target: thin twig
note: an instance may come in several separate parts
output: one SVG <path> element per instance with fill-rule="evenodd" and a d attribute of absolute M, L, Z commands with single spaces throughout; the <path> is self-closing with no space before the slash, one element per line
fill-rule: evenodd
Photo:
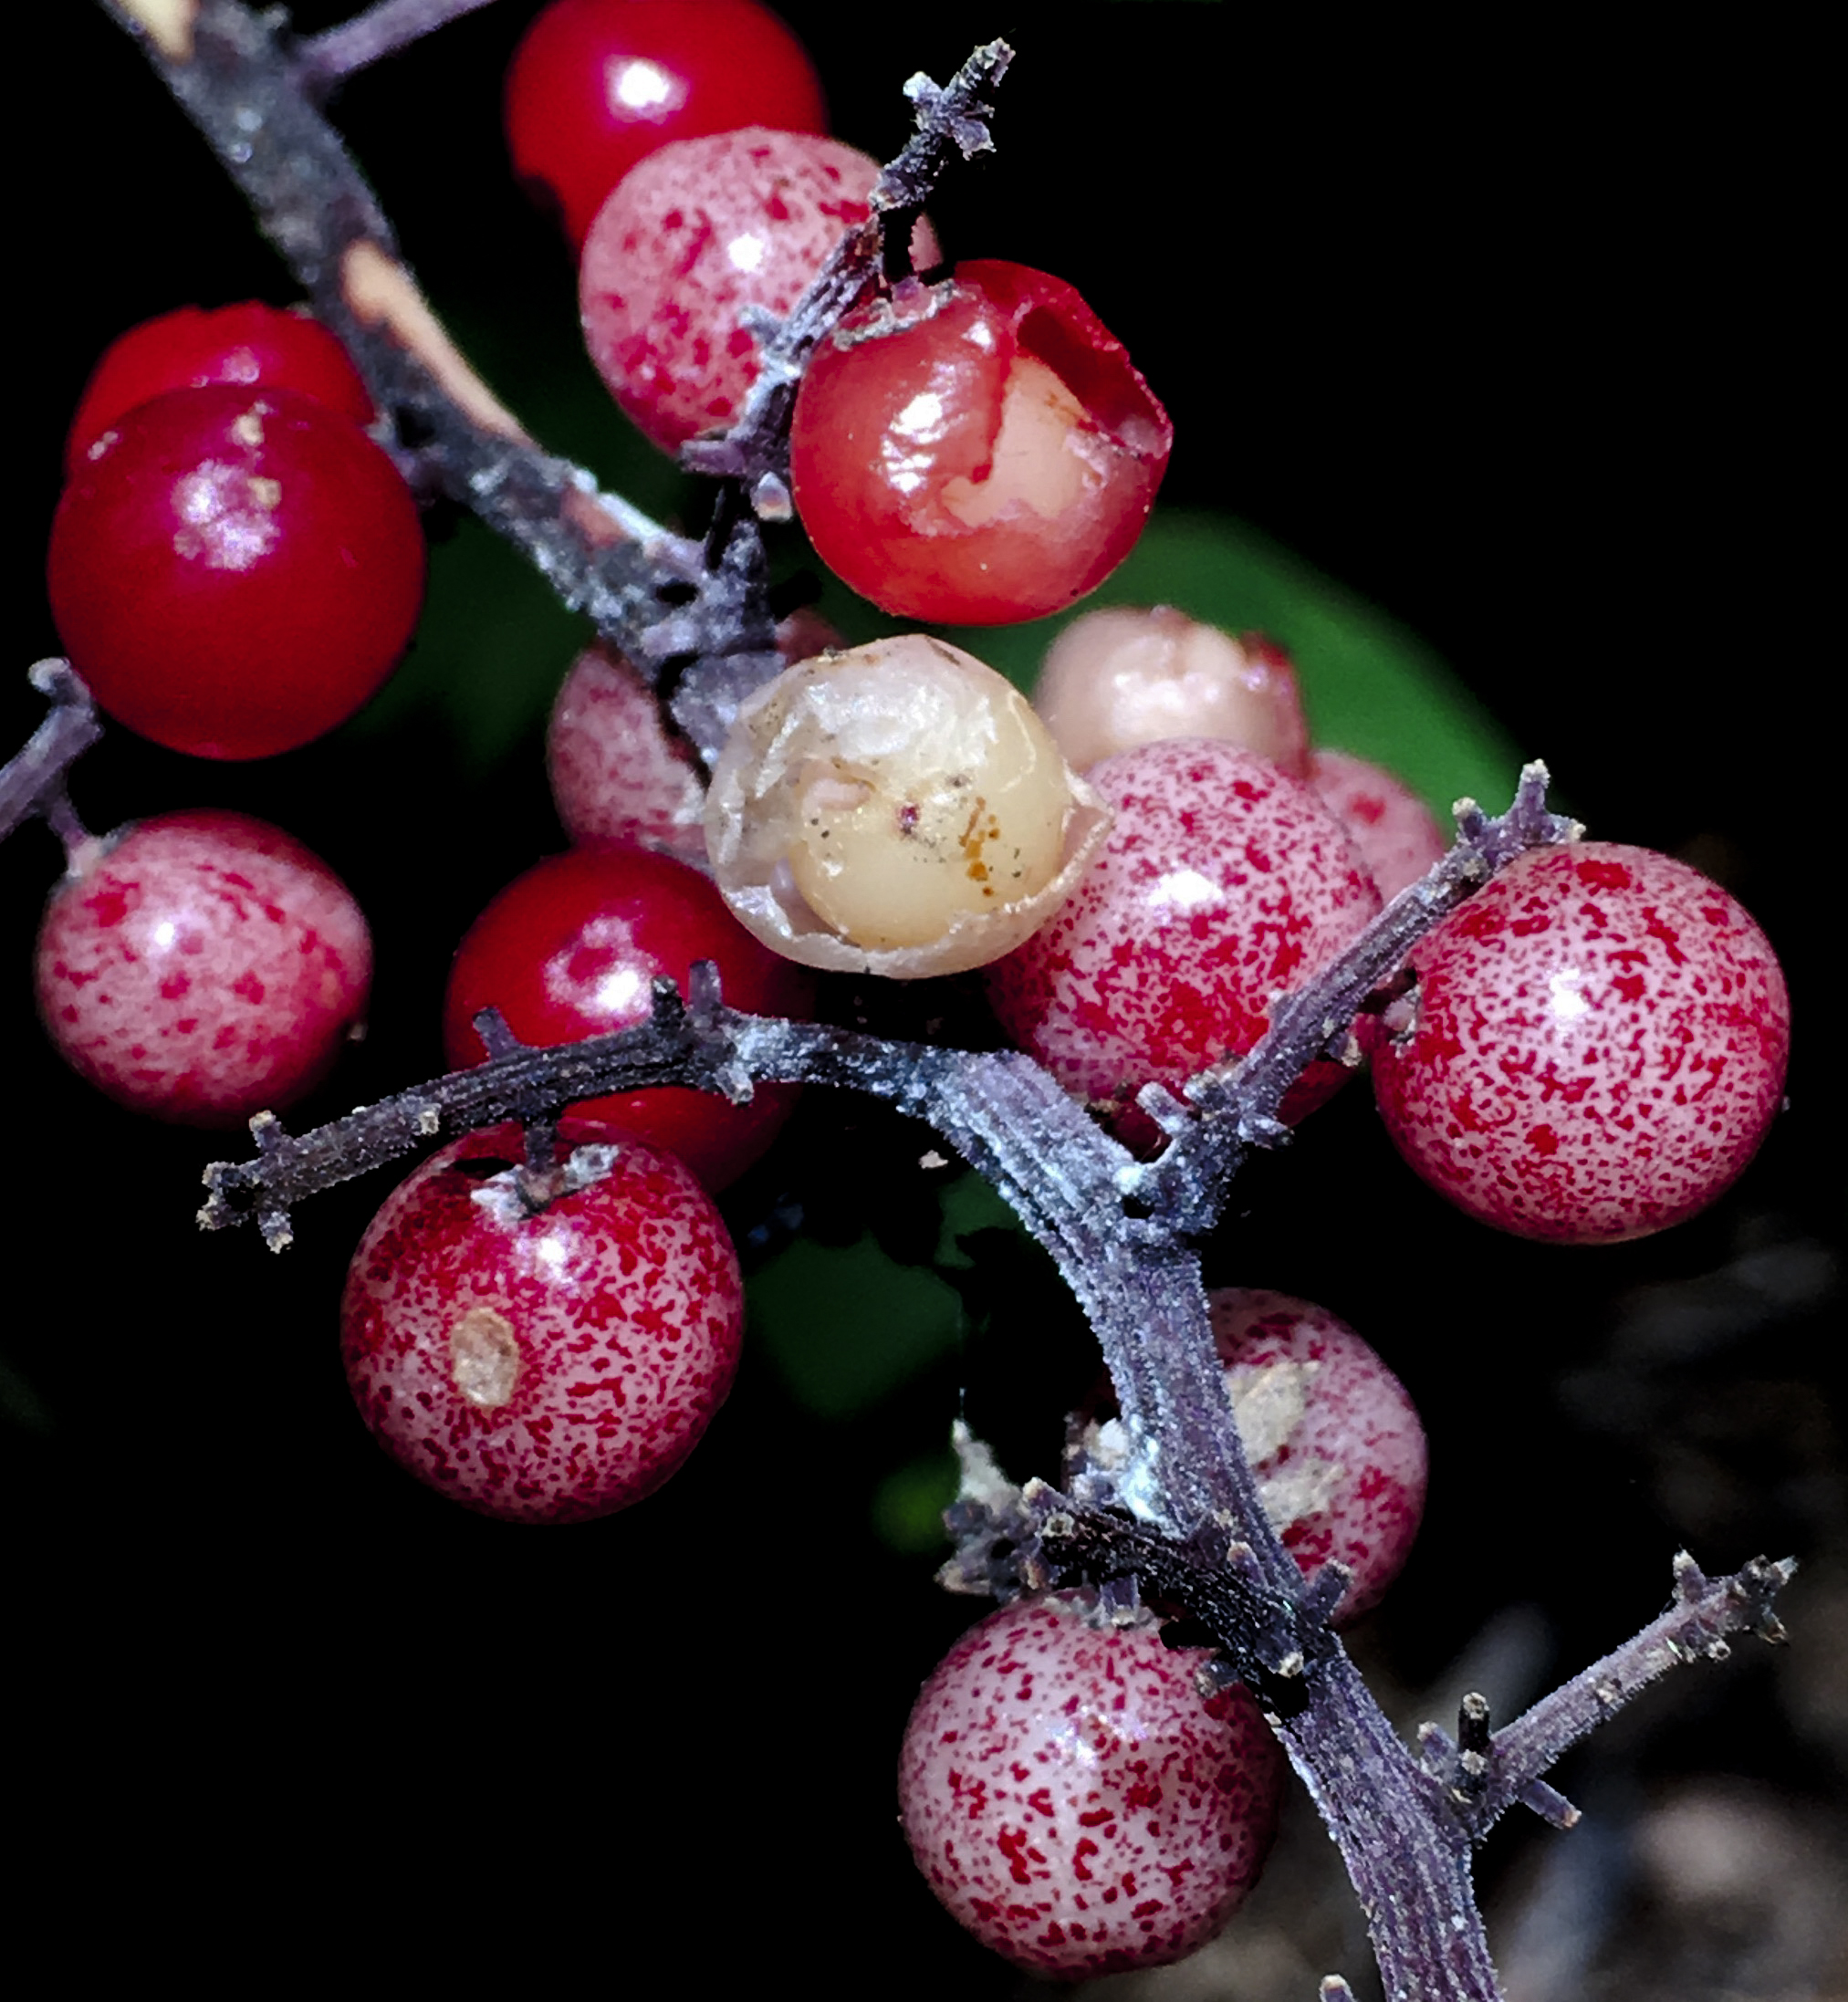
<path fill-rule="evenodd" d="M 102 735 L 102 725 L 86 685 L 63 658 L 49 658 L 35 663 L 27 672 L 32 685 L 51 701 L 51 710 L 26 744 L 0 771 L 0 840 L 35 813 L 46 818 L 63 839 L 67 829 L 63 824 L 68 809 L 65 789 L 69 766 Z"/>
<path fill-rule="evenodd" d="M 451 22 L 490 4 L 490 0 L 377 0 L 377 4 L 339 26 L 303 40 L 298 47 L 295 72 L 304 89 L 322 94 L 337 81 L 396 53 Z"/>

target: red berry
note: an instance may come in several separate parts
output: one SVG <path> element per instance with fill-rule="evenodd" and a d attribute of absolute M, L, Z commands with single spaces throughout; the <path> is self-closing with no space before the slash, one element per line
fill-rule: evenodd
<path fill-rule="evenodd" d="M 1191 1954 L 1217 1933 L 1258 1877 L 1273 1832 L 1284 1763 L 1277 1746 L 1242 1687 L 1202 1696 L 1195 1681 L 1205 1651 L 1166 1649 L 1154 1622 L 1128 1629 L 1099 1624 L 1080 1594 L 1061 1594 L 1008 1604 L 966 1633 L 924 1684 L 905 1732 L 898 1775 L 902 1820 L 915 1860 L 944 1905 L 985 1944 L 1028 1970 L 1061 1978 L 1164 1964 Z"/>
<path fill-rule="evenodd" d="M 1343 824 L 1384 899 L 1389 900 L 1425 874 L 1443 858 L 1449 845 L 1428 807 L 1391 771 L 1344 752 L 1326 749 L 1312 753 L 1308 777 L 1311 787 Z"/>
<path fill-rule="evenodd" d="M 1397 1379 L 1363 1339 L 1323 1308 L 1262 1289 L 1225 1288 L 1209 1294 L 1214 1330 L 1241 1436 L 1268 1517 L 1305 1575 L 1311 1577 L 1331 1558 L 1349 1569 L 1353 1580 L 1337 1611 L 1338 1625 L 1374 1606 L 1404 1564 L 1420 1523 L 1426 1485 L 1427 1446 L 1416 1410 Z"/>
<path fill-rule="evenodd" d="M 567 675 L 552 710 L 548 735 L 548 766 L 553 798 L 561 822 L 573 843 L 632 843 L 661 850 L 698 869 L 705 867 L 705 786 L 692 746 L 667 734 L 653 693 L 632 663 L 600 642 L 580 653 Z"/>
<path fill-rule="evenodd" d="M 487 1053 L 472 1023 L 483 1007 L 496 1006 L 517 1037 L 529 1044 L 554 1045 L 612 1032 L 644 1019 L 652 1008 L 652 980 L 664 975 L 686 988 L 689 967 L 697 959 L 716 962 L 726 1004 L 747 1012 L 801 1017 L 812 1007 L 811 975 L 762 946 L 735 922 L 711 881 L 668 856 L 638 849 L 587 848 L 542 861 L 502 892 L 474 923 L 457 952 L 444 1000 L 444 1036 L 447 1060 L 455 1069 L 480 1063 Z M 668 1087 L 588 1100 L 572 1109 L 578 1119 L 619 1128 L 683 1157 L 709 1189 L 722 1188 L 763 1154 L 795 1103 L 797 1087 L 759 1087 L 747 1106 L 682 1087 Z"/>
<path fill-rule="evenodd" d="M 1016 264 L 980 260 L 958 266 L 954 280 L 933 287 L 910 280 L 893 297 L 850 317 L 812 358 L 798 397 L 790 444 L 795 505 L 820 557 L 851 587 L 892 613 L 939 622 L 1006 623 L 1062 610 L 1102 580 L 1130 551 L 1150 510 L 1172 447 L 1172 424 L 1122 348 L 1064 281 Z"/>
<path fill-rule="evenodd" d="M 600 210 L 585 241 L 580 273 L 580 308 L 590 357 L 621 409 L 653 442 L 671 454 L 697 433 L 733 425 L 759 371 L 757 339 L 745 323 L 747 308 L 783 317 L 794 307 L 845 231 L 865 221 L 880 166 L 869 156 L 830 138 L 750 127 L 663 146 L 625 178 Z M 927 224 L 920 223 L 913 238 L 914 256 L 927 264 L 939 255 Z"/>
<path fill-rule="evenodd" d="M 172 813 L 134 826 L 110 848 L 98 842 L 53 897 L 38 936 L 35 972 L 40 1014 L 60 1055 L 101 1090 L 132 1109 L 186 1124 L 235 1126 L 260 1110 L 285 1108 L 318 1082 L 364 1014 L 372 960 L 368 925 L 349 892 L 320 860 L 280 829 L 233 812 Z"/>
<path fill-rule="evenodd" d="M 1154 1127 L 1131 1101 L 1142 1085 L 1155 1079 L 1175 1088 L 1196 1070 L 1248 1050 L 1266 1029 L 1272 998 L 1300 985 L 1348 944 L 1380 906 L 1378 895 L 1342 828 L 1311 793 L 1253 754 L 1224 742 L 1179 738 L 1146 745 L 1093 766 L 1089 782 L 1117 816 L 1099 856 L 1065 904 L 1028 942 L 988 968 L 989 996 L 1003 1025 L 1070 1090 L 1114 1110 L 1120 1131 L 1138 1142 L 1154 1139 Z M 1286 1117 L 1298 1117 L 1327 1096 L 1346 1074 L 1337 1063 L 1315 1065 L 1286 1102 Z"/>
<path fill-rule="evenodd" d="M 601 202 L 638 162 L 664 143 L 752 125 L 812 133 L 826 130 L 826 115 L 819 81 L 799 40 L 771 12 L 749 0 L 556 0 L 534 19 L 515 55 L 506 78 L 504 120 L 516 173 L 557 205 L 574 247 L 580 247 Z"/>
<path fill-rule="evenodd" d="M 1702 1209 L 1734 1181 L 1756 1152 L 1781 1100 L 1790 1031 L 1789 996 L 1775 954 L 1753 920 L 1728 892 L 1686 865 L 1653 851 L 1616 844 L 1580 843 L 1524 855 L 1429 935 L 1414 954 L 1418 978 L 1413 1027 L 1382 1046 L 1373 1062 L 1376 1096 L 1395 1145 L 1423 1177 L 1472 1215 L 1524 1236 L 1582 1243 L 1613 1241 L 1661 1230 Z"/>
<path fill-rule="evenodd" d="M 735 1253 L 714 1205 L 682 1162 L 638 1142 L 589 1143 L 568 1125 L 559 1134 L 568 1162 L 539 1185 L 523 1173 L 520 1129 L 504 1125 L 452 1144 L 419 1169 L 388 1198 L 358 1247 L 342 1302 L 342 1356 L 361 1415 L 387 1451 L 419 1479 L 475 1510 L 516 1521 L 565 1523 L 605 1515 L 643 1498 L 679 1468 L 725 1399 L 736 1368 L 743 1317 L 742 1283 Z"/>
<path fill-rule="evenodd" d="M 421 600 L 425 557 L 415 506 L 392 463 L 350 421 L 297 391 L 220 386 L 170 391 L 126 414 L 104 435 L 64 492 L 53 525 L 47 576 L 53 613 L 71 659 L 108 714 L 170 749 L 221 758 L 262 757 L 303 745 L 340 723 L 376 692 L 410 638 Z"/>
<path fill-rule="evenodd" d="M 119 416 L 171 390 L 217 383 L 291 390 L 326 404 L 363 427 L 375 417 L 369 393 L 339 340 L 320 324 L 299 312 L 281 310 L 256 301 L 209 310 L 188 306 L 142 323 L 119 337 L 100 358 L 83 392 L 65 448 L 68 477 L 80 471 L 88 449 Z"/>

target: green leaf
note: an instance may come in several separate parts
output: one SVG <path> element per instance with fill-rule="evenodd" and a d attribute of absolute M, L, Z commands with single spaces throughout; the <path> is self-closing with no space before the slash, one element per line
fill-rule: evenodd
<path fill-rule="evenodd" d="M 946 1452 L 917 1459 L 893 1471 L 880 1483 L 872 1498 L 871 1515 L 875 1533 L 889 1548 L 908 1555 L 925 1555 L 942 1550 L 948 1540 L 942 1516 L 956 1497 L 960 1472 L 955 1455 Z"/>
<path fill-rule="evenodd" d="M 928 1269 L 899 1264 L 886 1255 L 869 1234 L 845 1248 L 827 1246 L 807 1239 L 795 1242 L 753 1277 L 747 1288 L 751 1339 L 767 1352 L 792 1394 L 809 1410 L 827 1418 L 847 1418 L 879 1402 L 957 1347 L 963 1336 L 962 1309 L 955 1290 Z"/>

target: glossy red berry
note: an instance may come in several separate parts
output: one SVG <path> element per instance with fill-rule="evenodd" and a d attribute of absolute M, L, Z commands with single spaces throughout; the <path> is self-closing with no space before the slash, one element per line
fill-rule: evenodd
<path fill-rule="evenodd" d="M 716 963 L 726 1002 L 744 1011 L 800 1018 L 813 1006 L 811 975 L 758 944 L 736 923 L 709 880 L 668 856 L 638 849 L 586 848 L 544 860 L 504 890 L 477 919 L 459 947 L 444 998 L 444 1037 L 448 1062 L 456 1069 L 484 1061 L 487 1051 L 472 1024 L 478 1011 L 494 1005 L 519 1039 L 540 1046 L 569 1042 L 633 1026 L 650 1013 L 653 978 L 671 977 L 685 991 L 690 965 L 702 958 Z M 573 1109 L 579 1119 L 621 1129 L 683 1157 L 709 1189 L 722 1188 L 765 1152 L 795 1103 L 796 1087 L 760 1086 L 746 1106 L 688 1089 L 668 1087 L 588 1100 Z"/>
<path fill-rule="evenodd" d="M 53 613 L 67 650 L 100 705 L 118 721 L 174 750 L 219 758 L 256 758 L 299 746 L 342 722 L 377 691 L 408 641 L 421 604 L 425 555 L 414 503 L 391 461 L 348 419 L 294 391 L 221 386 L 170 391 L 125 414 L 106 433 L 66 489 L 54 519 L 47 574 Z"/>
<path fill-rule="evenodd" d="M 757 339 L 747 323 L 750 308 L 781 318 L 794 307 L 843 234 L 866 220 L 880 165 L 869 156 L 830 138 L 751 127 L 663 146 L 625 178 L 599 212 L 584 243 L 579 293 L 584 332 L 591 359 L 622 410 L 653 442 L 671 454 L 700 432 L 728 429 L 736 420 L 760 369 Z M 918 224 L 913 255 L 928 264 L 938 255 L 927 223 Z"/>
<path fill-rule="evenodd" d="M 1122 346 L 1065 281 L 1016 264 L 979 260 L 959 264 L 953 281 L 932 287 L 908 280 L 893 297 L 849 317 L 814 355 L 798 396 L 790 442 L 795 505 L 820 557 L 851 587 L 893 614 L 937 622 L 1006 623 L 1060 610 L 1095 587 L 1129 554 L 1152 506 L 1172 448 L 1171 422 Z"/>
<path fill-rule="evenodd" d="M 898 1777 L 902 1820 L 916 1862 L 949 1912 L 992 1949 L 1035 1973 L 1063 1979 L 1172 1962 L 1195 1951 L 1217 1933 L 1254 1884 L 1272 1840 L 1283 1759 L 1247 1692 L 1237 1687 L 1203 1696 L 1195 1679 L 1205 1651 L 1166 1649 L 1154 1622 L 1124 1629 L 1099 1622 L 1084 1598 L 1060 1594 L 1015 1602 L 984 1619 L 952 1649 L 924 1684 L 905 1731 Z"/>
<path fill-rule="evenodd" d="M 632 1141 L 588 1142 L 569 1123 L 559 1130 L 560 1167 L 539 1181 L 524 1173 L 520 1129 L 511 1125 L 475 1134 L 435 1155 L 388 1197 L 356 1252 L 342 1300 L 342 1357 L 361 1415 L 387 1451 L 419 1479 L 470 1508 L 514 1521 L 559 1523 L 603 1516 L 646 1496 L 681 1465 L 723 1402 L 736 1371 L 744 1311 L 736 1256 L 711 1200 L 675 1157 Z"/>
<path fill-rule="evenodd" d="M 245 302 L 211 310 L 188 306 L 140 324 L 118 338 L 101 356 L 83 392 L 67 440 L 67 476 L 78 473 L 88 450 L 111 423 L 135 407 L 172 390 L 217 383 L 291 390 L 323 403 L 363 427 L 375 417 L 369 393 L 339 342 L 328 329 L 303 313 L 283 310 L 257 302 Z"/>
<path fill-rule="evenodd" d="M 1266 1028 L 1273 998 L 1303 982 L 1348 944 L 1380 906 L 1378 895 L 1341 826 L 1311 793 L 1253 754 L 1224 742 L 1179 738 L 1144 746 L 1094 766 L 1088 779 L 1117 817 L 1097 859 L 1067 902 L 1031 939 L 987 970 L 989 996 L 1001 1022 L 1070 1090 L 1110 1110 L 1126 1139 L 1153 1141 L 1155 1130 L 1132 1101 L 1150 1080 L 1178 1088 L 1193 1072 L 1248 1050 Z M 1284 1109 L 1293 1119 L 1324 1099 L 1346 1075 L 1337 1063 L 1313 1066 Z"/>
<path fill-rule="evenodd" d="M 1697 1212 L 1732 1183 L 1757 1151 L 1781 1100 L 1790 1033 L 1789 997 L 1780 965 L 1763 933 L 1728 892 L 1685 864 L 1645 849 L 1588 841 L 1524 855 L 1433 932 L 1413 955 L 1418 977 L 1412 1025 L 1374 1056 L 1375 1093 L 1394 1144 L 1425 1179 L 1471 1215 L 1524 1236 L 1579 1243 L 1613 1241 L 1660 1230 Z"/>
<path fill-rule="evenodd" d="M 41 1017 L 61 1056 L 100 1090 L 131 1109 L 179 1122 L 209 1127 L 236 1126 L 259 1110 L 285 1108 L 319 1081 L 363 1017 L 371 979 L 371 939 L 363 916 L 343 884 L 318 859 L 281 830 L 237 813 L 197 811 L 170 814 L 135 825 L 112 845 L 96 842 L 53 896 L 38 936 L 35 975 Z"/>
<path fill-rule="evenodd" d="M 799 40 L 772 12 L 750 0 L 556 0 L 535 17 L 515 55 L 506 78 L 504 123 L 516 173 L 558 208 L 574 247 L 580 247 L 597 211 L 612 189 L 641 160 L 664 143 L 752 125 L 804 132 L 824 132 L 827 120 L 819 80 Z"/>
<path fill-rule="evenodd" d="M 1308 777 L 1310 787 L 1342 821 L 1384 899 L 1389 900 L 1428 871 L 1446 853 L 1450 844 L 1425 803 L 1390 770 L 1345 752 L 1323 749 L 1311 754 Z"/>
<path fill-rule="evenodd" d="M 1352 1582 L 1338 1609 L 1335 1623 L 1344 1623 L 1376 1604 L 1408 1558 L 1422 1516 L 1427 1476 L 1427 1445 L 1417 1413 L 1402 1384 L 1369 1344 L 1324 1308 L 1263 1289 L 1224 1288 L 1208 1295 L 1214 1330 L 1245 1450 L 1270 1521 L 1307 1577 L 1334 1559 L 1352 1573 Z"/>

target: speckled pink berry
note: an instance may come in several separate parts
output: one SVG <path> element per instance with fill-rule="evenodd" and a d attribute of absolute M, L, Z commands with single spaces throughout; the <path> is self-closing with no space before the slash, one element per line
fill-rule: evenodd
<path fill-rule="evenodd" d="M 1395 1145 L 1423 1177 L 1468 1213 L 1523 1236 L 1579 1243 L 1614 1241 L 1665 1228 L 1702 1209 L 1734 1181 L 1757 1150 L 1781 1100 L 1789 1039 L 1789 999 L 1781 971 L 1765 935 L 1730 894 L 1687 866 L 1654 851 L 1606 843 L 1582 843 L 1525 855 L 1435 931 L 1414 954 L 1418 978 L 1413 1025 L 1375 1054 L 1375 1094 Z"/>
<path fill-rule="evenodd" d="M 1112 1109 L 1124 1137 L 1147 1141 L 1154 1130 L 1131 1101 L 1143 1084 L 1157 1079 L 1175 1088 L 1196 1070 L 1249 1049 L 1265 1029 L 1272 999 L 1301 983 L 1348 944 L 1379 908 L 1379 896 L 1342 827 L 1312 793 L 1254 754 L 1225 742 L 1177 738 L 1146 745 L 1094 766 L 1089 780 L 1117 817 L 1098 860 L 1060 911 L 1031 940 L 988 969 L 989 996 L 1001 1021 L 1070 1090 Z M 1331 1092 L 1346 1073 L 1327 1062 L 1307 1073 L 1286 1106 L 1286 1117 L 1300 1116 Z"/>
<path fill-rule="evenodd" d="M 621 179 L 596 215 L 584 244 L 579 293 L 590 357 L 621 407 L 651 439 L 670 454 L 698 433 L 733 425 L 758 373 L 757 339 L 746 323 L 748 308 L 779 317 L 788 314 L 845 231 L 867 220 L 879 163 L 854 149 L 822 136 L 752 127 L 673 142 L 649 154 Z M 927 266 L 940 255 L 928 224 L 920 222 L 912 245 L 915 260 Z"/>
<path fill-rule="evenodd" d="M 170 814 L 134 825 L 113 846 L 96 842 L 52 897 L 37 943 L 36 980 L 40 1016 L 60 1055 L 94 1085 L 131 1109 L 180 1123 L 224 1128 L 294 1102 L 320 1080 L 363 1016 L 371 980 L 371 944 L 364 917 L 346 887 L 317 857 L 280 829 L 237 813 L 202 810 Z"/>
<path fill-rule="evenodd" d="M 951 1914 L 993 1949 L 1034 1973 L 1068 1978 L 1168 1963 L 1191 1954 L 1217 1933 L 1257 1881 L 1272 1837 L 1282 1776 L 1282 1755 L 1242 1687 L 1203 1697 L 1194 1679 L 1203 1651 L 1165 1649 L 1157 1626 L 1095 1627 L 1080 1594 L 1017 1601 L 982 1621 L 950 1651 L 924 1686 L 905 1732 L 898 1777 L 903 1825 L 918 1865 Z"/>
<path fill-rule="evenodd" d="M 528 1196 L 518 1127 L 492 1128 L 443 1150 L 389 1196 L 354 1255 L 342 1301 L 342 1357 L 361 1415 L 387 1451 L 421 1481 L 467 1507 L 508 1520 L 554 1523 L 590 1519 L 627 1507 L 658 1488 L 685 1460 L 729 1390 L 739 1353 L 744 1297 L 736 1256 L 713 1203 L 676 1157 L 635 1142 L 589 1143 L 566 1121 L 550 1201 L 536 1208 Z"/>
<path fill-rule="evenodd" d="M 707 866 L 704 821 L 705 792 L 691 746 L 671 735 L 663 726 L 656 700 L 634 666 L 600 642 L 580 653 L 564 681 L 551 714 L 548 735 L 548 769 L 559 819 L 573 843 L 637 844 L 664 852 L 705 872 Z"/>
<path fill-rule="evenodd" d="M 1344 826 L 1384 899 L 1389 900 L 1425 873 L 1446 853 L 1449 843 L 1424 801 L 1387 769 L 1345 752 L 1323 749 L 1311 754 L 1308 782 Z"/>
<path fill-rule="evenodd" d="M 1349 1327 L 1320 1306 L 1263 1289 L 1225 1288 L 1209 1294 L 1213 1328 L 1245 1449 L 1272 1526 L 1306 1575 L 1312 1576 L 1331 1558 L 1348 1569 L 1353 1579 L 1337 1611 L 1336 1624 L 1343 1624 L 1376 1604 L 1408 1557 L 1423 1511 L 1427 1473 L 1426 1442 L 1418 1416 L 1402 1384 L 1373 1349 Z"/>

